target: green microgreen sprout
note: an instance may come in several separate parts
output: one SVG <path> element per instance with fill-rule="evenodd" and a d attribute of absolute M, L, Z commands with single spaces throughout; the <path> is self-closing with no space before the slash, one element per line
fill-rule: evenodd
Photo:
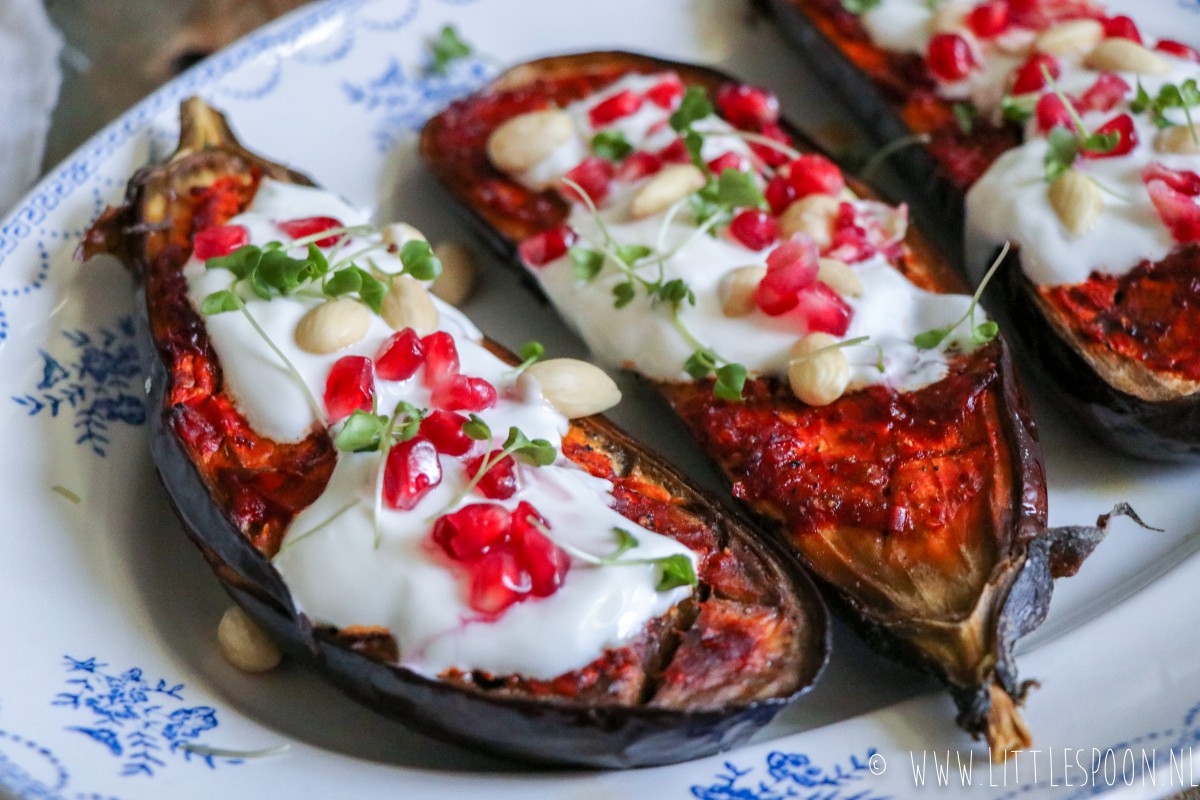
<path fill-rule="evenodd" d="M 622 132 L 614 129 L 598 132 L 591 140 L 591 149 L 597 155 L 609 161 L 621 162 L 633 152 L 634 148 Z"/>
<path fill-rule="evenodd" d="M 850 13 L 860 15 L 875 8 L 880 4 L 881 0 L 841 0 L 841 4 L 844 9 Z"/>
<path fill-rule="evenodd" d="M 1153 99 L 1138 80 L 1136 97 L 1129 106 L 1134 113 L 1148 111 L 1152 120 L 1159 129 L 1171 127 L 1175 125 L 1165 114 L 1167 108 L 1182 108 L 1193 142 L 1200 143 L 1195 124 L 1190 111 L 1191 107 L 1200 105 L 1200 89 L 1195 78 L 1190 78 L 1180 84 L 1163 84 Z"/>
<path fill-rule="evenodd" d="M 334 438 L 335 447 L 346 452 L 379 452 L 374 493 L 374 516 L 375 548 L 380 546 L 382 535 L 381 528 L 383 481 L 388 453 L 396 444 L 408 441 L 417 436 L 422 421 L 428 413 L 428 409 L 421 409 L 401 399 L 390 416 L 379 415 L 373 411 L 356 410 L 347 418 Z"/>
<path fill-rule="evenodd" d="M 1007 121 L 1023 125 L 1034 113 L 1038 97 L 1033 93 L 1014 96 L 1006 93 L 1001 100 L 1000 107 L 1002 118 Z"/>
<path fill-rule="evenodd" d="M 892 155 L 911 146 L 928 144 L 932 139 L 928 133 L 918 133 L 902 136 L 885 144 L 870 155 L 857 172 L 860 178 L 866 179 L 873 175 Z"/>
<path fill-rule="evenodd" d="M 479 483 L 491 468 L 509 456 L 529 466 L 541 467 L 553 464 L 558 455 L 556 448 L 547 439 L 530 439 L 517 426 L 510 426 L 506 439 L 499 450 L 490 451 L 483 456 L 475 473 L 447 506 L 445 510 L 435 516 L 440 516 L 458 506 Z M 464 433 L 473 440 L 490 443 L 493 437 L 491 429 L 483 419 L 475 414 L 471 414 L 468 421 L 462 425 Z"/>
<path fill-rule="evenodd" d="M 448 67 L 453 61 L 465 58 L 472 54 L 472 47 L 461 39 L 455 27 L 449 24 L 444 26 L 439 33 L 438 38 L 430 44 L 432 60 L 429 71 L 438 75 L 446 74 Z"/>
<path fill-rule="evenodd" d="M 978 115 L 978 110 L 972 102 L 968 101 L 962 101 L 953 103 L 952 110 L 960 131 L 964 134 L 969 134 L 973 131 Z"/>
<path fill-rule="evenodd" d="M 1040 69 L 1047 84 L 1066 109 L 1074 126 L 1074 132 L 1062 126 L 1055 126 L 1048 135 L 1048 148 L 1044 161 L 1046 182 L 1052 182 L 1068 169 L 1072 167 L 1080 152 L 1099 154 L 1109 153 L 1118 145 L 1120 138 L 1118 133 L 1114 132 L 1103 134 L 1090 132 L 1085 125 L 1071 101 L 1060 88 L 1044 63 Z"/>
<path fill-rule="evenodd" d="M 303 541 L 309 538 L 324 529 L 342 515 L 359 505 L 359 500 L 353 500 L 343 506 L 317 525 L 301 534 L 294 536 L 289 536 L 272 559 L 273 562 L 280 558 Z"/>
<path fill-rule="evenodd" d="M 521 361 L 513 370 L 515 375 L 519 375 L 535 363 L 543 358 L 545 354 L 545 348 L 539 341 L 529 341 L 520 346 L 518 350 L 518 355 Z"/>
<path fill-rule="evenodd" d="M 614 552 L 602 557 L 588 553 L 561 540 L 538 518 L 531 515 L 525 520 L 556 546 L 575 559 L 596 566 L 630 566 L 648 564 L 659 566 L 661 571 L 659 581 L 656 587 L 657 591 L 667 591 L 682 586 L 694 586 L 699 584 L 692 559 L 687 555 L 679 553 L 654 558 L 622 559 L 621 556 L 639 546 L 639 541 L 631 532 L 619 527 L 611 528 L 617 540 Z"/>
<path fill-rule="evenodd" d="M 957 327 L 969 320 L 971 327 L 971 340 L 977 344 L 982 344 L 992 340 L 998 335 L 999 327 L 994 321 L 988 320 L 975 325 L 975 311 L 983 293 L 993 276 L 1004 261 L 1011 247 L 1010 242 L 1005 242 L 996 258 L 987 271 L 972 297 L 968 308 L 962 317 L 946 328 L 937 328 L 918 334 L 912 341 L 920 349 L 933 349 L 942 344 Z"/>

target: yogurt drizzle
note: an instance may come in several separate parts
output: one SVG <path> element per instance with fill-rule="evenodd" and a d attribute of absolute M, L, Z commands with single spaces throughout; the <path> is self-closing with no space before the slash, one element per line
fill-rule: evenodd
<path fill-rule="evenodd" d="M 1078 161 L 1075 166 L 1104 190 L 1104 207 L 1093 229 L 1080 236 L 1072 235 L 1060 221 L 1049 203 L 1043 165 L 1049 143 L 1032 118 L 1026 125 L 1024 143 L 1000 156 L 966 194 L 969 263 L 978 268 L 984 265 L 999 243 L 1010 240 L 1020 247 L 1024 272 L 1041 286 L 1084 283 L 1093 272 L 1121 276 L 1145 260 L 1156 262 L 1170 253 L 1177 244 L 1157 213 L 1141 177 L 1142 168 L 1156 162 L 1175 170 L 1200 170 L 1200 154 L 1159 153 L 1154 146 L 1158 129 L 1146 113 L 1131 113 L 1130 104 L 1136 95 L 1138 83 L 1153 97 L 1164 84 L 1180 85 L 1189 79 L 1200 79 L 1200 64 L 1156 50 L 1154 54 L 1170 68 L 1166 73 L 1153 75 L 1116 72 L 1131 88 L 1110 111 L 1087 111 L 1081 116 L 1090 131 L 1123 112 L 1132 114 L 1138 142 L 1127 155 Z M 939 84 L 938 92 L 948 99 L 970 100 L 980 114 L 999 122 L 1001 102 L 1014 70 L 1026 60 L 1038 32 L 1014 27 L 992 40 L 979 40 L 962 24 L 955 30 L 970 40 L 980 66 L 962 81 Z M 924 0 L 884 0 L 860 17 L 874 42 L 890 50 L 924 54 L 933 35 L 937 11 Z M 1055 80 L 1065 94 L 1077 97 L 1094 84 L 1102 72 L 1084 66 L 1084 55 L 1058 55 L 1062 75 Z M 1176 125 L 1187 122 L 1182 108 L 1167 109 L 1166 117 Z M 944 3 L 939 8 L 968 12 L 976 3 Z"/>
<path fill-rule="evenodd" d="M 688 586 L 658 592 L 659 567 L 651 565 L 593 567 L 574 559 L 557 593 L 513 605 L 497 618 L 488 619 L 468 607 L 460 575 L 428 539 L 433 518 L 444 511 L 470 477 L 465 469 L 443 456 L 443 480 L 411 511 L 382 510 L 382 541 L 375 547 L 374 490 L 376 453 L 341 453 L 326 491 L 292 521 L 275 562 L 299 607 L 319 624 L 385 626 L 400 643 L 401 664 L 431 676 L 452 668 L 548 679 L 588 665 L 609 648 L 623 645 L 691 592 Z M 521 500 L 531 503 L 544 516 L 557 539 L 586 552 L 604 556 L 614 550 L 616 526 L 637 538 L 636 557 L 651 558 L 682 554 L 694 562 L 694 555 L 679 543 L 638 526 L 612 509 L 612 486 L 561 458 L 553 465 L 536 469 L 518 466 L 521 489 L 509 500 L 493 500 L 511 511 Z M 241 314 L 209 315 L 205 325 L 221 361 L 227 387 L 256 431 L 277 440 L 291 442 L 305 436 L 316 420 L 302 390 Z M 569 421 L 543 400 L 535 380 L 514 370 L 482 347 L 480 332 L 455 308 L 436 300 L 443 330 L 455 337 L 464 373 L 487 379 L 500 393 L 496 406 L 480 414 L 495 432 L 497 448 L 509 426 L 517 426 L 531 438 L 547 438 L 559 451 Z M 372 356 L 393 331 L 377 316 L 364 339 L 327 357 L 301 351 L 293 341 L 297 321 L 321 299 L 295 295 L 266 301 L 242 291 L 248 310 L 297 369 L 313 394 L 320 397 L 332 363 L 345 355 Z M 366 223 L 366 215 L 325 191 L 264 179 L 251 207 L 229 223 L 245 225 L 254 244 L 289 240 L 274 223 L 303 216 L 331 216 L 351 225 Z M 430 407 L 430 392 L 421 382 L 422 371 L 403 382 L 376 381 L 378 409 L 391 409 L 402 398 L 420 409 Z M 234 277 L 226 270 L 210 269 L 193 259 L 185 269 L 191 300 L 198 309 L 204 297 L 231 285 Z M 398 273 L 400 262 L 385 253 L 375 258 L 378 269 Z M 346 248 L 350 253 L 369 240 L 361 237 Z"/>
<path fill-rule="evenodd" d="M 592 247 L 602 239 L 601 224 L 620 245 L 644 245 L 671 256 L 662 262 L 664 280 L 684 279 L 695 295 L 695 305 L 683 304 L 680 313 L 685 326 L 726 359 L 742 364 L 753 373 L 786 376 L 790 349 L 806 331 L 797 315 L 769 316 L 757 308 L 746 316 L 725 316 L 717 290 L 722 278 L 734 268 L 763 263 L 770 250 L 754 252 L 720 229 L 718 235 L 696 234 L 701 221 L 686 205 L 645 219 L 630 219 L 629 202 L 652 177 L 628 182 L 618 181 L 596 216 L 582 203 L 574 202 L 567 225 Z M 947 374 L 948 354 L 973 349 L 969 326 L 960 326 L 937 348 L 923 350 L 912 344 L 915 336 L 930 329 L 950 326 L 962 316 L 971 302 L 968 297 L 927 292 L 911 284 L 881 252 L 851 265 L 866 287 L 861 297 L 843 297 L 854 313 L 845 340 L 868 336 L 870 342 L 846 351 L 851 368 L 850 389 L 880 384 L 907 392 L 935 383 Z M 610 263 L 590 283 L 577 279 L 568 256 L 541 265 L 528 267 L 568 322 L 575 327 L 597 357 L 610 366 L 630 368 L 654 379 L 672 381 L 689 379 L 682 367 L 693 348 L 673 327 L 671 316 L 644 294 L 622 309 L 614 307 L 612 289 L 626 277 Z M 640 94 L 664 80 L 664 74 L 626 76 L 605 88 L 565 107 L 577 134 L 539 164 L 513 177 L 533 189 L 553 186 L 590 152 L 588 144 L 599 130 L 618 130 L 636 151 L 654 152 L 670 145 L 677 135 L 667 124 L 671 111 L 646 101 L 637 112 L 598 129 L 590 123 L 589 110 L 627 89 Z M 705 133 L 701 158 L 708 161 L 729 152 L 757 161 L 747 143 L 724 121 L 711 116 L 696 125 Z M 884 220 L 895 219 L 896 209 L 846 194 L 859 213 Z"/>

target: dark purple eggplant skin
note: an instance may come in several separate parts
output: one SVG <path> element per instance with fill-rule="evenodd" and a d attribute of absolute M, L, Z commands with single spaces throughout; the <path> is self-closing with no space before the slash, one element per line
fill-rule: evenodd
<path fill-rule="evenodd" d="M 1022 365 L 1028 365 L 1062 407 L 1063 413 L 1103 444 L 1125 454 L 1153 461 L 1200 461 L 1200 393 L 1165 401 L 1150 401 L 1122 391 L 1098 374 L 1070 343 L 1060 336 L 1034 299 L 1034 289 L 1021 269 L 1019 249 L 1013 249 L 985 296 L 985 304 L 1004 322 L 1017 346 Z M 756 0 L 773 14 L 786 38 L 792 43 L 810 71 L 831 87 L 870 137 L 881 145 L 913 133 L 876 85 L 789 0 Z M 904 179 L 904 192 L 922 218 L 940 220 L 934 231 L 954 265 L 968 275 L 964 253 L 965 195 L 922 146 L 909 146 L 894 153 L 888 161 Z"/>
<path fill-rule="evenodd" d="M 812 686 L 828 660 L 831 634 L 826 606 L 810 579 L 781 547 L 750 532 L 746 522 L 687 484 L 684 477 L 600 416 L 572 422 L 616 459 L 643 470 L 647 478 L 673 490 L 671 495 L 762 570 L 797 623 L 788 663 L 796 666 L 792 691 L 716 707 L 670 708 L 641 705 L 592 705 L 566 698 L 534 698 L 494 693 L 472 686 L 427 677 L 399 665 L 373 658 L 339 640 L 337 630 L 317 627 L 297 609 L 284 582 L 270 562 L 227 516 L 173 428 L 173 409 L 168 402 L 172 380 L 150 323 L 145 281 L 138 281 L 137 337 L 141 363 L 148 380 L 148 425 L 152 456 L 161 481 L 184 528 L 232 598 L 289 654 L 362 704 L 434 738 L 529 763 L 596 768 L 628 768 L 673 763 L 710 755 L 739 745 Z M 143 169 L 131 179 L 124 208 L 107 211 L 80 249 L 83 256 L 107 250 L 120 256 L 136 277 L 144 275 L 148 265 L 137 257 L 147 238 L 160 228 L 139 224 L 137 211 L 157 166 Z M 170 164 L 194 154 L 233 153 L 276 178 L 311 184 L 305 176 L 266 161 L 241 148 L 221 116 L 194 99 L 184 103 L 182 146 Z M 490 343 L 503 358 L 515 357 Z"/>

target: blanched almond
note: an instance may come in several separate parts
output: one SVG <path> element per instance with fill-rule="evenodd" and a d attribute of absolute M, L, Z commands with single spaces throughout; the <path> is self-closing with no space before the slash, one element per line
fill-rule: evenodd
<path fill-rule="evenodd" d="M 422 283 L 407 274 L 394 277 L 392 283 L 382 302 L 380 313 L 385 322 L 396 331 L 410 327 L 421 336 L 435 331 L 439 321 L 439 314 L 428 292 Z"/>
<path fill-rule="evenodd" d="M 390 223 L 383 228 L 381 237 L 384 244 L 400 247 L 412 240 L 427 241 L 423 233 L 412 225 L 405 223 Z"/>
<path fill-rule="evenodd" d="M 621 399 L 621 393 L 615 383 L 604 371 L 593 365 L 576 359 L 560 358 L 537 362 L 527 368 L 526 372 L 538 382 L 543 396 L 552 406 L 569 419 L 574 419 L 600 413 L 617 405 Z"/>
<path fill-rule="evenodd" d="M 1079 19 L 1064 22 L 1054 25 L 1041 33 L 1034 42 L 1034 49 L 1040 52 L 1058 56 L 1069 56 L 1082 55 L 1091 51 L 1104 39 L 1104 27 L 1099 21 L 1091 19 Z"/>
<path fill-rule="evenodd" d="M 219 647 L 224 657 L 234 666 L 242 671 L 255 673 L 268 671 L 278 665 L 283 657 L 279 648 L 255 622 L 239 606 L 232 606 L 224 614 L 218 625 L 217 635 Z"/>
<path fill-rule="evenodd" d="M 1125 72 L 1150 75 L 1157 74 L 1164 74 L 1170 71 L 1170 66 L 1164 59 L 1136 42 L 1122 38 L 1109 38 L 1102 41 L 1088 53 L 1084 60 L 1085 66 L 1095 70 Z"/>
<path fill-rule="evenodd" d="M 1167 153 L 1200 154 L 1200 123 L 1195 123 L 1191 126 L 1185 125 L 1173 126 L 1160 131 L 1156 134 L 1154 145 L 1157 151 Z"/>
<path fill-rule="evenodd" d="M 639 190 L 631 202 L 629 209 L 630 216 L 635 219 L 641 219 L 663 212 L 673 204 L 704 187 L 707 181 L 703 171 L 691 164 L 673 164 L 662 169 Z"/>
<path fill-rule="evenodd" d="M 1058 177 L 1048 188 L 1048 197 L 1051 205 L 1066 228 L 1075 236 L 1081 236 L 1094 226 L 1104 206 L 1102 194 L 1094 182 L 1076 170 L 1070 169 Z"/>
<path fill-rule="evenodd" d="M 547 109 L 522 114 L 508 120 L 496 128 L 490 136 L 487 143 L 488 157 L 492 164 L 502 171 L 508 173 L 524 172 L 550 156 L 557 148 L 569 140 L 574 134 L 573 122 L 567 112 L 557 109 Z"/>
<path fill-rule="evenodd" d="M 432 294 L 453 305 L 458 306 L 469 297 L 475 286 L 477 270 L 473 254 L 466 246 L 453 242 L 443 242 L 432 249 L 442 264 L 442 271 L 438 278 L 434 280 L 430 287 Z"/>
<path fill-rule="evenodd" d="M 861 279 L 847 264 L 840 260 L 828 258 L 820 258 L 819 265 L 818 280 L 824 283 L 841 296 L 857 297 L 862 295 L 864 288 Z"/>
<path fill-rule="evenodd" d="M 718 287 L 718 294 L 724 315 L 728 317 L 737 317 L 746 315 L 752 312 L 756 306 L 755 292 L 767 271 L 766 266 L 742 266 L 728 272 L 722 277 Z"/>
<path fill-rule="evenodd" d="M 311 309 L 300 319 L 293 336 L 299 349 L 309 353 L 321 355 L 333 353 L 362 339 L 370 326 L 371 311 L 359 302 L 348 298 L 341 298 L 325 302 Z"/>
<path fill-rule="evenodd" d="M 843 395 L 849 383 L 850 373 L 849 363 L 841 348 L 832 347 L 840 341 L 837 337 L 823 333 L 812 333 L 797 342 L 791 349 L 788 371 L 788 380 L 794 395 L 803 402 L 813 406 L 823 406 L 835 401 Z"/>
<path fill-rule="evenodd" d="M 822 194 L 812 194 L 793 202 L 784 211 L 777 221 L 781 239 L 786 240 L 796 233 L 802 232 L 808 234 L 820 250 L 827 248 L 832 240 L 832 223 L 836 216 L 841 202 L 838 198 Z"/>

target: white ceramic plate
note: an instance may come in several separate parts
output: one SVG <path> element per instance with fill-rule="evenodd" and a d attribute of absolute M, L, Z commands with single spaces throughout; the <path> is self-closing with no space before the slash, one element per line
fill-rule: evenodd
<path fill-rule="evenodd" d="M 989 771 L 986 752 L 955 728 L 951 701 L 926 680 L 880 659 L 839 627 L 833 660 L 821 685 L 745 748 L 719 757 L 666 768 L 609 774 L 531 771 L 436 742 L 372 714 L 293 665 L 259 678 L 237 673 L 217 654 L 214 629 L 228 601 L 171 514 L 148 458 L 141 384 L 131 342 L 131 282 L 110 259 L 81 266 L 71 258 L 82 231 L 107 203 L 117 201 L 131 172 L 172 143 L 176 103 L 196 91 L 229 113 L 244 142 L 270 158 L 290 163 L 386 219 L 406 218 L 437 239 L 468 239 L 468 233 L 416 161 L 413 131 L 444 102 L 475 87 L 502 66 L 547 53 L 616 47 L 711 63 L 778 90 L 790 117 L 827 134 L 841 121 L 834 97 L 805 79 L 799 62 L 768 25 L 731 0 L 373 0 L 334 0 L 302 10 L 210 59 L 134 108 L 56 169 L 0 226 L 0 415 L 6 457 L 0 467 L 0 790 L 22 798 L 399 797 L 642 797 L 760 800 L 907 797 L 922 792 L 986 798 L 1091 796 L 1159 797 L 1200 782 L 1191 748 L 1200 738 L 1200 558 L 1200 469 L 1126 462 L 1073 433 L 1046 397 L 1036 403 L 1047 451 L 1052 524 L 1087 522 L 1123 499 L 1166 532 L 1149 535 L 1122 521 L 1077 577 L 1060 583 L 1047 624 L 1024 644 L 1021 674 L 1044 682 L 1028 699 L 1027 716 L 1041 750 Z M 557 355 L 582 355 L 581 345 L 504 268 L 485 258 L 484 286 L 466 310 L 500 341 L 515 344 L 537 336 Z M 627 399 L 615 416 L 706 484 L 720 488 L 713 473 L 657 400 L 624 376 Z M 1150 33 L 1199 38 L 1200 8 L 1194 0 L 1149 4 L 1126 0 Z M 427 40 L 449 21 L 484 55 L 457 64 L 446 78 L 425 75 Z M 285 754 L 256 759 L 204 758 L 182 748 L 183 743 L 248 751 L 288 744 Z M 939 782 L 933 757 L 973 765 L 969 778 L 956 764 Z M 53 488 L 62 487 L 82 498 L 76 505 Z"/>

